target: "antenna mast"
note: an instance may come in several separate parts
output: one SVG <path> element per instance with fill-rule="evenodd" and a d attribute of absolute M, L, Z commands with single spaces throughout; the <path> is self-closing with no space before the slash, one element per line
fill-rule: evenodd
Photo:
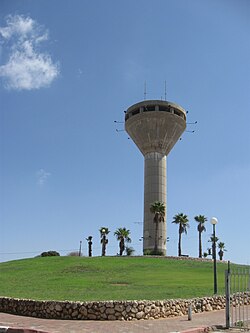
<path fill-rule="evenodd" d="M 165 102 L 166 100 L 167 93 L 166 88 L 166 79 L 165 81 Z"/>
<path fill-rule="evenodd" d="M 146 100 L 147 91 L 146 88 L 146 80 L 144 83 L 144 100 Z"/>

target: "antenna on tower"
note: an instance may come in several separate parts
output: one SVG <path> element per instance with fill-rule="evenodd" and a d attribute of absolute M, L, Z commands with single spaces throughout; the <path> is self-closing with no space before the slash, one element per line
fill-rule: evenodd
<path fill-rule="evenodd" d="M 192 125 L 197 124 L 197 121 L 193 122 L 185 123 L 188 125 Z"/>
<path fill-rule="evenodd" d="M 165 82 L 165 100 L 166 102 L 166 97 L 167 93 L 166 88 L 166 79 Z"/>
<path fill-rule="evenodd" d="M 144 100 L 146 100 L 147 91 L 146 88 L 146 80 L 144 83 Z"/>
<path fill-rule="evenodd" d="M 116 129 L 116 132 L 122 132 L 126 130 L 123 129 Z"/>
<path fill-rule="evenodd" d="M 123 121 L 118 121 L 114 120 L 115 123 L 119 124 L 123 124 L 125 122 Z"/>

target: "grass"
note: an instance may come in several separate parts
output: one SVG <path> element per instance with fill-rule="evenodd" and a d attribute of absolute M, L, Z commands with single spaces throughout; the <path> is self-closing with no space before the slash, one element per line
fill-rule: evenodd
<path fill-rule="evenodd" d="M 203 262 L 187 260 L 177 260 L 165 258 L 141 257 L 95 257 L 91 258 L 79 257 L 38 257 L 40 258 L 26 259 L 0 263 L 0 295 L 2 296 L 41 300 L 60 300 L 83 301 L 106 300 L 129 300 L 140 299 L 155 300 L 179 298 L 189 298 L 213 295 L 213 265 L 212 261 Z M 218 277 L 218 294 L 224 294 L 224 272 L 227 267 L 226 263 L 218 263 L 217 267 Z"/>

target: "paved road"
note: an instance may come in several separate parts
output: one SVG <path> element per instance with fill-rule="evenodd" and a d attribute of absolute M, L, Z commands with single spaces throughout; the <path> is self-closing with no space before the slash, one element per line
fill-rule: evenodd
<path fill-rule="evenodd" d="M 225 310 L 218 310 L 220 311 L 207 312 L 199 314 L 193 314 L 192 321 L 188 321 L 187 316 L 166 319 L 150 320 L 128 321 L 83 321 L 61 320 L 53 320 L 16 316 L 8 314 L 0 313 L 0 327 L 3 326 L 19 328 L 25 328 L 52 333 L 77 333 L 81 332 L 96 333 L 164 333 L 189 331 L 190 332 L 204 332 L 205 328 L 218 325 L 225 325 Z"/>

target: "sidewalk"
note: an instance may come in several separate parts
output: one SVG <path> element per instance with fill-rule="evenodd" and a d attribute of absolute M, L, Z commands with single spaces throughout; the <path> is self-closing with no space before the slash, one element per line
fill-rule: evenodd
<path fill-rule="evenodd" d="M 206 332 L 208 327 L 217 326 L 217 325 L 224 326 L 225 324 L 225 310 L 220 310 L 192 315 L 192 320 L 189 322 L 187 316 L 166 319 L 150 320 L 126 321 L 88 321 L 66 320 L 52 320 L 18 316 L 2 313 L 0 313 L 0 333 L 1 331 L 1 327 L 15 328 L 19 330 L 3 330 L 3 332 L 12 333 L 41 333 L 77 333 L 81 332 L 96 333 L 147 333 L 167 333 L 174 332 L 197 333 Z"/>

